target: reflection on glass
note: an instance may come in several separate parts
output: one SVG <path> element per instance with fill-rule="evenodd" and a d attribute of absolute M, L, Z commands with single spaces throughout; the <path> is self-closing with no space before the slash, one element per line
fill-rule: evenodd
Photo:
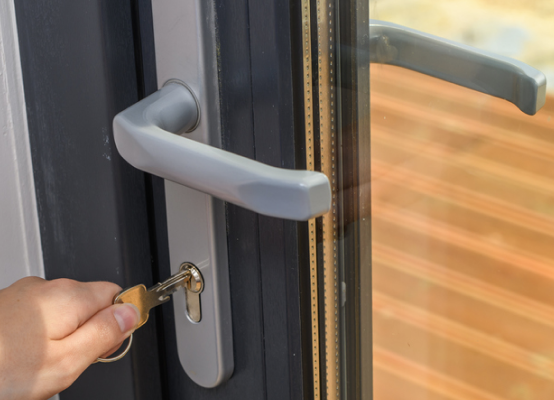
<path fill-rule="evenodd" d="M 510 103 L 416 73 L 390 66 L 371 65 L 371 155 L 371 192 L 365 199 L 372 207 L 373 326 L 374 399 L 379 400 L 392 399 L 554 399 L 554 96 L 550 93 L 543 109 L 533 117 L 525 115 Z M 535 34 L 545 28 L 544 21 L 550 17 L 550 33 L 554 32 L 554 6 L 549 13 L 537 7 L 536 22 L 532 27 L 531 1 L 487 2 L 449 2 L 448 6 L 430 8 L 431 2 L 423 0 L 406 2 L 374 1 L 371 16 L 410 26 L 409 18 L 423 13 L 411 27 L 456 40 L 466 39 L 469 44 L 503 48 L 501 33 L 507 32 L 517 36 L 520 28 L 526 32 L 521 42 L 538 40 Z M 545 72 L 554 71 L 554 52 L 533 44 L 534 51 L 522 44 L 519 54 L 514 43 L 507 55 L 529 63 Z M 487 14 L 490 26 L 479 29 L 468 23 L 476 13 Z M 519 15 L 523 25 L 507 31 L 500 28 Z M 453 27 L 445 23 L 452 14 L 457 16 Z M 450 13 L 456 3 L 459 7 L 454 14 Z M 446 24 L 452 31 L 440 31 Z"/>

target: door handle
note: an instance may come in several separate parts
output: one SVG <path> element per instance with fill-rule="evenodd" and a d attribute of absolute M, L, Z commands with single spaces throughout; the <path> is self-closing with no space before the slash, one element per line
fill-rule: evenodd
<path fill-rule="evenodd" d="M 115 143 L 120 154 L 130 164 L 139 169 L 238 205 L 261 214 L 293 220 L 307 220 L 321 215 L 329 211 L 331 202 L 331 191 L 328 178 L 324 174 L 313 171 L 289 170 L 271 166 L 186 138 L 186 132 L 193 130 L 199 122 L 200 114 L 198 103 L 189 88 L 180 83 L 171 82 L 156 92 L 123 111 L 116 116 L 113 123 Z"/>
<path fill-rule="evenodd" d="M 546 94 L 546 77 L 542 72 L 522 62 L 469 46 L 395 24 L 376 20 L 370 20 L 370 62 L 394 65 L 412 70 L 510 101 L 526 114 L 533 115 L 544 105 Z"/>

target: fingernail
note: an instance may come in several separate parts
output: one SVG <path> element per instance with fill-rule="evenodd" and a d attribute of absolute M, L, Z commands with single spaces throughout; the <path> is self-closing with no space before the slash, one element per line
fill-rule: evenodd
<path fill-rule="evenodd" d="M 127 304 L 117 305 L 114 311 L 114 316 L 118 323 L 122 333 L 125 333 L 135 328 L 138 323 L 140 319 L 140 314 L 138 308 L 132 304 L 125 303 Z"/>

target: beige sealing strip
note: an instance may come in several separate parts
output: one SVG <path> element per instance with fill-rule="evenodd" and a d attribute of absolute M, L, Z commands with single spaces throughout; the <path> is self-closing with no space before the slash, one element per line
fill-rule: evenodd
<path fill-rule="evenodd" d="M 313 121 L 312 106 L 313 108 L 312 85 L 312 69 L 310 15 L 310 0 L 302 0 L 302 38 L 304 78 L 304 96 L 305 128 L 307 169 L 314 172 L 314 144 Z M 314 399 L 320 399 L 320 385 L 319 334 L 318 290 L 317 250 L 316 241 L 316 218 L 308 220 L 309 228 L 309 247 L 311 299 L 312 343 L 313 373 Z"/>
<path fill-rule="evenodd" d="M 335 9 L 334 2 L 317 0 L 318 69 L 319 95 L 321 170 L 330 179 L 332 194 L 332 206 L 331 211 L 322 217 L 324 311 L 325 343 L 325 363 L 326 399 L 331 400 L 340 400 L 340 372 L 339 309 L 337 235 L 338 230 L 337 211 L 337 150 L 335 103 L 335 73 L 334 46 L 335 28 L 334 19 Z"/>

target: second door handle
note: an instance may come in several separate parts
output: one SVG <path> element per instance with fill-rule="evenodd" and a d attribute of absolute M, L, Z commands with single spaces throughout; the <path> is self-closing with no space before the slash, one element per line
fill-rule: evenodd
<path fill-rule="evenodd" d="M 481 92 L 510 101 L 526 114 L 533 115 L 544 105 L 546 96 L 546 77 L 542 72 L 522 62 L 509 58 L 388 22 L 374 20 L 370 20 L 370 62 L 388 64 L 413 70 Z"/>

